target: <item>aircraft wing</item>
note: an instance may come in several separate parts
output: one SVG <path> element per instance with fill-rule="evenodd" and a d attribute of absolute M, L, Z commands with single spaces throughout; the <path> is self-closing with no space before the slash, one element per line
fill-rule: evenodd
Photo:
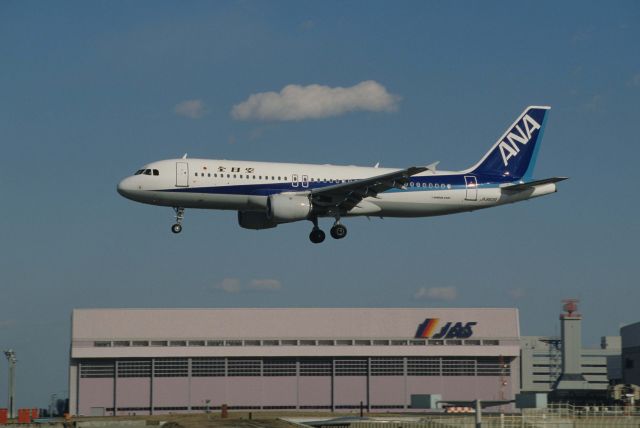
<path fill-rule="evenodd" d="M 537 180 L 523 183 L 513 184 L 502 187 L 500 188 L 504 190 L 518 191 L 525 190 L 533 187 L 539 185 L 559 182 L 568 179 L 568 177 L 553 177 L 545 179 Z"/>
<path fill-rule="evenodd" d="M 409 181 L 409 177 L 430 169 L 436 169 L 429 166 L 427 167 L 412 167 L 364 179 L 356 180 L 316 189 L 310 191 L 311 200 L 314 206 L 319 207 L 323 207 L 328 209 L 335 208 L 341 211 L 349 211 L 360 203 L 364 198 L 371 197 L 375 197 L 380 193 L 395 188 L 403 189 Z"/>

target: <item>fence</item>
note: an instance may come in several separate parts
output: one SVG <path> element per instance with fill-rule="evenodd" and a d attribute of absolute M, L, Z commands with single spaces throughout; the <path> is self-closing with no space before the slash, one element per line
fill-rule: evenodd
<path fill-rule="evenodd" d="M 541 409 L 528 409 L 519 414 L 486 414 L 482 416 L 482 428 L 603 428 L 616 427 L 625 428 L 629 427 L 640 428 L 640 407 L 592 406 L 579 407 L 568 405 L 551 405 L 547 408 Z M 385 420 L 354 422 L 350 424 L 350 428 L 475 428 L 475 415 L 455 416 L 434 415 L 425 417 L 418 421 Z"/>

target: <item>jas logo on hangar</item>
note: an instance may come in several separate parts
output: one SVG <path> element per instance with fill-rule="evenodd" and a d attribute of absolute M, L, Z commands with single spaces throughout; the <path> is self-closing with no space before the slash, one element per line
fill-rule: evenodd
<path fill-rule="evenodd" d="M 419 325 L 415 337 L 418 338 L 447 339 L 458 338 L 463 339 L 471 337 L 473 334 L 473 328 L 478 322 L 448 322 L 442 326 L 436 334 L 433 334 L 439 323 L 439 318 L 427 318 L 424 322 Z"/>

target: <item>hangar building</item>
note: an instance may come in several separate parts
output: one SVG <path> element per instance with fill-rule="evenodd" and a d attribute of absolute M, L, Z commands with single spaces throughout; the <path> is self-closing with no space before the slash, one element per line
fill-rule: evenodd
<path fill-rule="evenodd" d="M 81 309 L 73 311 L 69 382 L 70 413 L 80 415 L 146 414 L 215 410 L 225 403 L 232 409 L 310 409 L 337 410 L 358 409 L 361 403 L 370 411 L 409 409 L 412 395 L 441 393 L 443 400 L 512 399 L 519 390 L 520 337 L 517 309 L 333 308 L 289 308 L 285 309 Z"/>

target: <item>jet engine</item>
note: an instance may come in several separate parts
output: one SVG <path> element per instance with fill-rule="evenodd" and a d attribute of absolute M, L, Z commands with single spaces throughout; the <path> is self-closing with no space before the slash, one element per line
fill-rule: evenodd
<path fill-rule="evenodd" d="M 263 229 L 273 228 L 277 226 L 277 224 L 268 218 L 266 213 L 264 212 L 242 211 L 238 211 L 238 222 L 241 227 L 247 229 L 252 229 L 256 230 Z"/>
<path fill-rule="evenodd" d="M 312 205 L 308 196 L 304 195 L 286 194 L 276 194 L 268 197 L 267 202 L 267 211 L 266 215 L 268 219 L 276 223 L 284 223 L 297 221 L 307 219 L 312 210 Z"/>

